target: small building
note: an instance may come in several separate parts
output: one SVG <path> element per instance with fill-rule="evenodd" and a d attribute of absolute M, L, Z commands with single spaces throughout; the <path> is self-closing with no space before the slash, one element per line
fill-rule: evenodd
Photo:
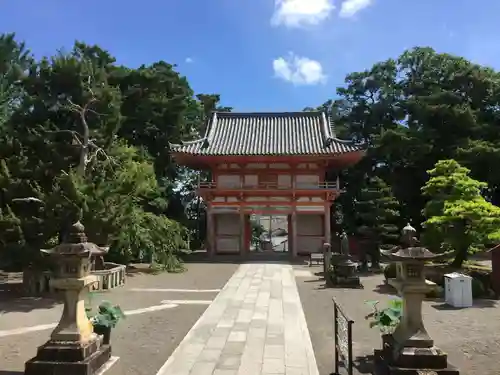
<path fill-rule="evenodd" d="M 327 171 L 339 171 L 356 163 L 363 157 L 364 151 L 350 142 L 337 139 L 331 121 L 325 112 L 251 113 L 214 112 L 207 122 L 205 136 L 198 140 L 170 145 L 173 156 L 178 163 L 194 169 L 210 171 L 211 181 L 199 183 L 198 192 L 207 204 L 207 250 L 212 257 L 221 254 L 238 254 L 245 256 L 250 250 L 251 231 L 249 215 L 281 215 L 288 216 L 289 252 L 292 257 L 318 251 L 324 242 L 331 243 L 330 224 L 330 209 L 333 202 L 340 194 L 338 172 L 333 180 L 326 181 Z"/>

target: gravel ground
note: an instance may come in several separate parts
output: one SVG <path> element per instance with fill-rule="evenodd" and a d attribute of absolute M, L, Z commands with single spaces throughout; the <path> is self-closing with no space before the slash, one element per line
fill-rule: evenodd
<path fill-rule="evenodd" d="M 363 289 L 323 289 L 323 281 L 316 276 L 310 277 L 305 276 L 304 271 L 320 272 L 320 267 L 309 268 L 297 266 L 296 272 L 302 274 L 297 280 L 298 288 L 312 340 L 320 375 L 329 375 L 333 370 L 333 311 L 332 298 L 334 297 L 354 322 L 353 333 L 353 348 L 358 374 L 366 374 L 371 373 L 366 365 L 366 356 L 373 353 L 373 348 L 380 348 L 380 335 L 377 330 L 369 328 L 364 316 L 371 310 L 363 302 L 369 300 L 379 300 L 382 304 L 392 296 L 381 293 L 377 287 L 383 283 L 383 275 L 362 277 Z M 449 359 L 452 364 L 458 367 L 463 375 L 499 375 L 498 360 L 500 353 L 500 303 L 495 301 L 479 300 L 474 307 L 466 309 L 453 309 L 446 307 L 442 301 L 424 301 L 423 313 L 426 328 L 439 347 L 449 354 Z"/>
<path fill-rule="evenodd" d="M 218 289 L 222 287 L 237 268 L 236 264 L 191 263 L 187 265 L 187 272 L 175 274 L 163 273 L 155 275 L 143 273 L 134 273 L 128 276 L 125 287 L 115 289 L 109 292 L 94 293 L 91 298 L 93 306 L 105 299 L 121 306 L 123 310 L 128 310 L 151 306 L 160 304 L 162 300 L 173 299 L 179 300 L 186 299 L 190 300 L 197 299 L 205 300 L 214 298 L 216 293 L 142 292 L 134 292 L 129 290 L 137 288 L 182 289 Z M 5 330 L 54 322 L 58 321 L 62 311 L 62 305 L 61 301 L 48 298 L 31 297 L 15 298 L 9 293 L 0 291 L 0 330 Z"/>
<path fill-rule="evenodd" d="M 119 356 L 120 360 L 105 374 L 110 375 L 155 375 L 208 305 L 180 305 L 171 309 L 131 316 L 121 322 L 112 334 L 113 355 Z M 94 298 L 94 304 L 105 298 L 120 305 L 125 310 L 160 305 L 162 300 L 173 299 L 196 300 L 194 299 L 213 300 L 215 293 L 131 292 L 131 288 L 207 289 L 221 289 L 239 265 L 233 264 L 208 264 L 187 264 L 188 271 L 182 274 L 161 274 L 157 275 L 137 274 L 128 278 L 126 286 L 109 293 L 101 293 Z M 13 375 L 22 374 L 24 362 L 35 355 L 37 347 L 47 341 L 50 330 L 36 332 L 0 338 L 0 375 Z M 61 306 L 57 304 L 50 307 L 50 303 L 39 301 L 40 305 L 49 305 L 44 309 L 32 309 L 26 312 L 14 311 L 24 304 L 18 300 L 0 304 L 0 309 L 8 312 L 1 315 L 0 330 L 56 322 L 60 316 Z"/>

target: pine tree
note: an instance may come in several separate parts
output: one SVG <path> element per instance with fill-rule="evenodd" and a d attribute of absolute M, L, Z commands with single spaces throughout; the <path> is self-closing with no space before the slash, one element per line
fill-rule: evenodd
<path fill-rule="evenodd" d="M 469 253 L 491 242 L 500 240 L 500 208 L 485 200 L 481 193 L 488 185 L 469 177 L 470 170 L 462 166 L 453 159 L 437 161 L 434 169 L 428 171 L 430 178 L 422 189 L 423 194 L 430 199 L 424 209 L 424 215 L 427 219 L 423 224 L 426 231 L 423 238 L 426 243 L 443 248 L 451 248 L 457 251 L 452 265 L 460 267 L 467 258 Z"/>
<path fill-rule="evenodd" d="M 391 245 L 397 244 L 399 239 L 399 228 L 400 208 L 399 203 L 394 196 L 390 187 L 380 177 L 374 177 L 369 179 L 365 187 L 361 189 L 355 201 L 356 215 L 356 233 L 367 246 L 367 252 L 370 256 L 372 261 L 372 266 L 378 267 L 379 259 L 379 250 L 380 246 Z M 363 259 L 363 263 L 366 263 L 366 259 Z"/>

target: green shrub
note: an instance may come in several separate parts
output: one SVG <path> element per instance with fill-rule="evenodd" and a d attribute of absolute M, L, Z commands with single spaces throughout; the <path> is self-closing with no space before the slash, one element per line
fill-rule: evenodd
<path fill-rule="evenodd" d="M 481 282 L 485 290 L 492 289 L 493 287 L 492 283 L 491 282 L 491 271 L 476 270 L 472 270 L 466 273 L 468 274 L 468 275 L 477 280 Z"/>
<path fill-rule="evenodd" d="M 97 314 L 93 315 L 90 307 L 86 309 L 88 316 L 91 322 L 94 326 L 98 326 L 114 328 L 120 320 L 126 317 L 119 305 L 112 305 L 109 301 L 104 301 L 98 306 L 98 310 Z"/>
<path fill-rule="evenodd" d="M 440 286 L 439 288 L 435 288 L 431 289 L 427 294 L 426 292 L 426 298 L 433 299 L 435 299 L 443 297 L 444 292 L 442 288 Z"/>
<path fill-rule="evenodd" d="M 392 333 L 400 321 L 402 313 L 402 300 L 399 298 L 394 298 L 390 300 L 388 307 L 382 309 L 378 309 L 379 301 L 366 301 L 365 303 L 369 305 L 372 309 L 372 312 L 365 316 L 365 320 L 370 320 L 369 324 L 370 328 L 377 327 L 382 334 L 388 334 Z"/>
<path fill-rule="evenodd" d="M 486 292 L 486 290 L 483 284 L 479 279 L 473 278 L 471 282 L 472 292 L 473 299 L 474 298 L 479 298 L 485 296 Z"/>

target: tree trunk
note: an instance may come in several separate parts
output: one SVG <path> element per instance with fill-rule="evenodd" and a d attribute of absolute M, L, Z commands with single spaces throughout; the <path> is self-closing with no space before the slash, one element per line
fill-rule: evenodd
<path fill-rule="evenodd" d="M 379 244 L 375 242 L 371 245 L 371 268 L 374 269 L 379 269 L 380 267 L 380 259 Z"/>
<path fill-rule="evenodd" d="M 455 268 L 461 268 L 464 262 L 465 261 L 466 261 L 468 257 L 468 253 L 469 245 L 465 245 L 467 246 L 460 246 L 457 250 L 455 257 L 451 265 Z"/>

